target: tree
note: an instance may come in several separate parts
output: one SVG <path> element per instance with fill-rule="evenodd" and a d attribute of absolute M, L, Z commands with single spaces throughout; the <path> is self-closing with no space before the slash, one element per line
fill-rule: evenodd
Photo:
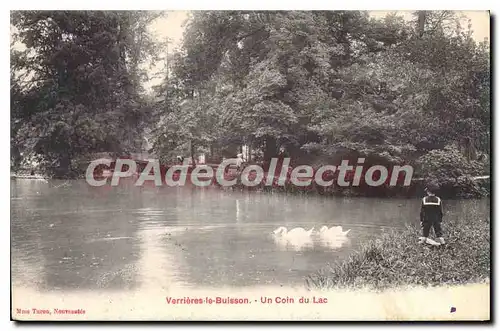
<path fill-rule="evenodd" d="M 372 158 L 378 162 L 419 164 L 416 160 L 434 150 L 440 150 L 454 144 L 471 163 L 482 153 L 489 154 L 490 120 L 489 89 L 489 50 L 486 43 L 475 43 L 470 31 L 457 24 L 461 20 L 452 12 L 416 12 L 416 21 L 406 21 L 393 13 L 382 20 L 370 19 L 366 12 L 314 12 L 246 12 L 196 12 L 187 27 L 183 45 L 176 54 L 172 72 L 166 83 L 171 88 L 168 112 L 174 112 L 178 121 L 183 121 L 183 111 L 189 119 L 192 134 L 184 138 L 204 147 L 228 143 L 249 144 L 263 151 L 264 161 L 276 155 L 279 149 L 285 149 L 296 162 L 308 162 L 318 155 L 331 157 L 345 153 Z M 186 107 L 185 100 L 195 100 L 196 107 Z M 194 112 L 202 120 L 193 119 Z"/>
<path fill-rule="evenodd" d="M 57 175 L 70 175 L 74 167 L 73 162 L 80 156 L 93 152 L 125 152 L 135 147 L 143 129 L 142 124 L 150 109 L 141 95 L 141 72 L 140 65 L 146 57 L 154 57 L 153 44 L 145 28 L 159 14 L 142 12 L 68 11 L 19 11 L 12 14 L 11 23 L 17 30 L 15 40 L 25 45 L 25 50 L 12 53 L 11 66 L 19 75 L 12 78 L 11 85 L 16 86 L 11 110 L 13 119 L 13 144 L 26 155 L 31 154 L 37 155 L 51 168 L 57 168 Z"/>

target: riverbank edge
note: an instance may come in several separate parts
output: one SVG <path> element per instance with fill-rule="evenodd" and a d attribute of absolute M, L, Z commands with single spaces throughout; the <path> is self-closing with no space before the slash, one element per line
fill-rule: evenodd
<path fill-rule="evenodd" d="M 425 286 L 458 285 L 489 282 L 491 278 L 491 251 L 490 232 L 491 228 L 490 219 L 470 219 L 466 217 L 456 220 L 447 220 L 445 215 L 443 225 L 446 244 L 438 247 L 425 244 L 419 244 L 418 239 L 421 235 L 421 231 L 416 225 L 409 225 L 403 230 L 392 230 L 384 233 L 378 238 L 370 241 L 359 250 L 340 263 L 330 264 L 306 277 L 306 287 L 310 289 L 357 288 L 370 288 L 374 290 L 421 285 Z"/>
<path fill-rule="evenodd" d="M 240 183 L 230 187 L 224 187 L 214 183 L 214 186 L 222 190 L 257 191 L 271 193 L 297 195 L 311 195 L 331 197 L 363 197 L 386 198 L 405 198 L 409 199 L 413 198 L 420 197 L 422 193 L 422 181 L 414 182 L 408 187 L 390 187 L 378 188 L 374 191 L 353 187 L 340 187 L 326 188 L 315 185 L 304 187 L 296 187 L 290 184 L 279 187 L 267 186 L 262 184 L 252 187 L 246 187 Z M 69 177 L 57 177 L 41 174 L 31 175 L 11 173 L 11 179 L 49 180 L 49 179 L 70 180 L 85 179 L 85 176 Z M 452 195 L 440 194 L 441 198 L 456 199 L 471 199 L 486 198 L 490 196 L 490 180 L 488 176 L 488 182 L 483 186 L 487 188 L 480 194 L 464 195 Z"/>

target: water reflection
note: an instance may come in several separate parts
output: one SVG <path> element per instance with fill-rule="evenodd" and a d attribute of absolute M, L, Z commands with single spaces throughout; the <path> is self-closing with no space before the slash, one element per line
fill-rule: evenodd
<path fill-rule="evenodd" d="M 140 245 L 142 254 L 137 264 L 137 269 L 139 270 L 141 282 L 141 290 L 154 289 L 156 290 L 167 291 L 172 284 L 178 284 L 182 283 L 182 279 L 177 278 L 176 271 L 171 267 L 176 265 L 175 257 L 167 250 L 163 248 L 171 238 L 165 235 L 165 231 L 160 227 L 144 225 L 139 232 L 139 238 L 142 240 Z"/>
<path fill-rule="evenodd" d="M 330 237 L 320 236 L 319 242 L 324 246 L 328 248 L 333 250 L 338 249 L 345 245 L 348 245 L 350 240 L 346 237 Z"/>
<path fill-rule="evenodd" d="M 125 182 L 121 187 L 89 187 L 85 181 L 71 181 L 71 185 L 61 185 L 61 181 L 44 182 L 27 180 L 14 180 L 11 186 L 12 277 L 14 286 L 35 287 L 39 290 L 60 290 L 79 289 L 102 290 L 147 289 L 166 291 L 171 287 L 279 285 L 292 285 L 303 284 L 303 277 L 330 262 L 342 260 L 363 243 L 378 236 L 386 229 L 403 227 L 409 223 L 418 224 L 419 200 L 354 199 L 288 196 L 280 194 L 225 192 L 216 189 L 136 187 Z M 346 238 L 328 238 L 315 234 L 307 238 L 275 238 L 269 234 L 279 226 L 320 229 L 325 224 L 351 230 Z M 461 217 L 471 219 L 489 216 L 488 201 L 445 201 L 446 219 Z"/>
<path fill-rule="evenodd" d="M 292 237 L 273 236 L 274 241 L 277 246 L 282 250 L 288 250 L 290 249 L 295 251 L 299 251 L 313 248 L 313 242 L 312 238 L 308 236 L 300 237 L 296 237 L 290 236 Z"/>

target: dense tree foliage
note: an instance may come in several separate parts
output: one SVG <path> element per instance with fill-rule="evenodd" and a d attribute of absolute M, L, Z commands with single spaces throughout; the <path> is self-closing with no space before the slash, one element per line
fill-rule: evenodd
<path fill-rule="evenodd" d="M 419 11 L 410 22 L 394 14 L 378 20 L 361 11 L 216 11 L 193 12 L 186 26 L 182 46 L 169 56 L 165 81 L 148 94 L 142 86 L 148 79 L 142 63 L 155 59 L 163 50 L 148 33 L 147 26 L 161 14 L 149 12 L 68 12 L 26 11 L 13 13 L 14 41 L 25 45 L 24 51 L 11 45 L 12 157 L 14 165 L 32 155 L 64 173 L 71 169 L 74 161 L 83 155 L 99 151 L 116 152 L 137 151 L 146 132 L 152 136 L 153 150 L 165 161 L 171 161 L 176 155 L 193 156 L 202 152 L 214 159 L 235 155 L 242 144 L 250 147 L 257 161 L 265 162 L 283 151 L 296 163 L 317 164 L 336 161 L 345 156 L 367 158 L 369 163 L 401 164 L 408 163 L 417 167 L 417 175 L 436 178 L 445 186 L 454 187 L 488 170 L 490 151 L 490 54 L 488 42 L 475 42 L 470 27 L 463 28 L 455 13 L 447 11 Z M 446 168 L 456 165 L 458 171 L 436 171 L 441 165 Z"/>
<path fill-rule="evenodd" d="M 195 153 L 197 147 L 212 150 L 233 144 L 250 144 L 254 150 L 261 150 L 264 162 L 284 149 L 298 163 L 352 153 L 386 163 L 410 163 L 417 166 L 421 175 L 428 176 L 431 167 L 421 165 L 440 161 L 432 159 L 453 150 L 463 156 L 465 161 L 457 160 L 457 165 L 473 169 L 467 175 L 483 173 L 490 151 L 490 83 L 489 44 L 474 42 L 470 28 L 462 28 L 453 12 L 415 12 L 415 21 L 406 21 L 393 14 L 380 21 L 370 18 L 367 13 L 354 11 L 344 12 L 194 12 L 186 29 L 182 47 L 172 58 L 171 74 L 158 91 L 161 96 L 168 97 L 170 106 L 165 109 L 169 123 L 183 123 L 179 126 L 163 125 L 155 148 L 159 151 L 172 148 L 165 141 L 174 142 L 169 137 L 176 137 L 176 147 L 182 141 L 192 141 L 190 153 Z"/>
<path fill-rule="evenodd" d="M 155 57 L 154 43 L 146 28 L 159 14 L 142 12 L 101 12 L 24 11 L 12 13 L 11 23 L 15 30 L 13 41 L 24 46 L 24 50 L 11 46 L 12 152 L 15 162 L 32 156 L 62 175 L 70 175 L 79 156 L 94 152 L 124 152 L 136 149 L 151 108 L 144 97 L 141 84 L 144 73 L 140 66 L 144 59 Z"/>

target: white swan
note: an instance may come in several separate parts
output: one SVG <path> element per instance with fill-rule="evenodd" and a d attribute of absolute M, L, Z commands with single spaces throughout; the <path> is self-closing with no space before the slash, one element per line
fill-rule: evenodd
<path fill-rule="evenodd" d="M 287 250 L 291 249 L 295 251 L 299 251 L 305 248 L 313 246 L 313 242 L 311 237 L 314 227 L 309 230 L 306 230 L 302 228 L 294 228 L 289 231 L 284 227 L 280 227 L 273 231 L 274 236 L 273 237 L 275 244 L 283 249 Z"/>
<path fill-rule="evenodd" d="M 288 236 L 286 237 L 295 236 L 309 236 L 313 233 L 314 228 L 313 226 L 310 230 L 305 230 L 304 228 L 300 227 L 295 228 L 288 231 L 287 228 L 282 226 L 273 231 L 273 233 L 277 236 Z"/>
<path fill-rule="evenodd" d="M 319 234 L 320 238 L 320 242 L 331 249 L 336 249 L 342 247 L 350 239 L 346 236 L 351 230 L 343 231 L 341 226 L 336 226 L 329 228 L 326 225 L 320 228 Z"/>
<path fill-rule="evenodd" d="M 347 231 L 343 231 L 341 226 L 333 226 L 330 228 L 326 227 L 328 226 L 324 226 L 320 228 L 320 234 L 323 235 L 334 236 L 332 235 L 341 236 L 347 236 L 347 234 L 352 230 L 348 229 Z"/>

